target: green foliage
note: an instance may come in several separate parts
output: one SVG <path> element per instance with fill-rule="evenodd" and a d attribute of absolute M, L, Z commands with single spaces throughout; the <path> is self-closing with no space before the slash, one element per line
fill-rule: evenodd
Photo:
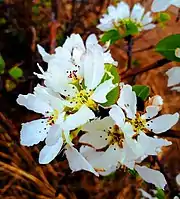
<path fill-rule="evenodd" d="M 14 78 L 16 80 L 17 80 L 23 76 L 23 72 L 22 69 L 17 66 L 12 67 L 9 71 L 8 71 L 10 76 Z"/>
<path fill-rule="evenodd" d="M 101 42 L 105 43 L 109 41 L 110 41 L 111 44 L 115 43 L 115 42 L 121 38 L 121 36 L 117 30 L 113 29 L 114 30 L 110 30 L 104 33 L 100 40 Z"/>
<path fill-rule="evenodd" d="M 180 58 L 176 57 L 175 54 L 175 50 L 178 48 L 180 48 L 180 34 L 174 34 L 176 35 L 172 35 L 165 38 L 159 42 L 156 46 L 156 48 L 155 48 L 157 52 L 158 52 L 165 57 L 170 60 L 180 62 Z"/>
<path fill-rule="evenodd" d="M 5 66 L 5 62 L 2 56 L 0 54 L 0 75 L 4 73 Z"/>
<path fill-rule="evenodd" d="M 164 12 L 160 12 L 159 14 L 158 12 L 157 21 L 160 23 L 164 23 L 170 20 L 171 18 L 169 14 Z"/>
<path fill-rule="evenodd" d="M 120 82 L 120 77 L 118 73 L 117 67 L 113 66 L 115 65 L 110 64 L 106 64 L 105 67 L 106 72 L 101 82 L 102 83 L 107 80 L 111 78 L 113 78 L 113 84 L 116 84 Z M 116 87 L 109 92 L 106 97 L 107 98 L 107 102 L 102 104 L 101 105 L 105 107 L 108 107 L 114 104 L 118 100 L 119 94 L 119 86 Z"/>
<path fill-rule="evenodd" d="M 140 85 L 134 85 L 132 88 L 133 91 L 135 91 L 136 95 L 142 99 L 144 102 L 146 100 L 149 95 L 150 91 L 150 90 L 148 86 Z"/>
<path fill-rule="evenodd" d="M 126 31 L 124 36 L 134 35 L 139 33 L 138 27 L 134 22 L 130 21 L 128 21 L 125 25 L 125 27 Z"/>
<path fill-rule="evenodd" d="M 138 176 L 139 176 L 138 172 L 136 170 L 132 169 L 128 169 L 128 171 L 132 176 L 136 178 Z"/>
<path fill-rule="evenodd" d="M 156 192 L 155 197 L 157 197 L 157 199 L 165 199 L 166 198 L 165 195 L 164 191 L 161 189 L 157 189 L 157 194 Z"/>

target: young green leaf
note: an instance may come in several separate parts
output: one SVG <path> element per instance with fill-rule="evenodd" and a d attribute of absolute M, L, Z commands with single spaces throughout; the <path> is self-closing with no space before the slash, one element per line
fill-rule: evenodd
<path fill-rule="evenodd" d="M 5 62 L 2 56 L 0 54 L 0 75 L 4 73 L 5 66 Z"/>
<path fill-rule="evenodd" d="M 115 30 L 110 30 L 104 33 L 100 40 L 101 42 L 106 43 L 106 42 L 110 41 L 111 44 L 115 43 L 115 42 L 121 38 L 121 36 L 118 31 L 114 29 Z"/>
<path fill-rule="evenodd" d="M 174 34 L 176 35 L 172 35 L 167 37 L 162 40 L 157 44 L 155 49 L 156 49 L 157 53 L 158 52 L 165 57 L 170 60 L 180 62 L 180 58 L 176 57 L 175 52 L 177 48 L 180 48 L 180 34 Z"/>
<path fill-rule="evenodd" d="M 23 76 L 23 72 L 22 69 L 17 66 L 12 67 L 9 71 L 8 71 L 10 76 L 17 80 Z"/>
<path fill-rule="evenodd" d="M 134 35 L 139 33 L 138 26 L 134 23 L 130 21 L 129 22 L 125 24 L 126 32 L 125 31 L 125 36 Z"/>
<path fill-rule="evenodd" d="M 157 189 L 157 193 L 154 195 L 158 198 L 156 199 L 165 199 L 166 198 L 165 195 L 164 191 L 161 189 Z"/>
<path fill-rule="evenodd" d="M 135 91 L 136 95 L 142 99 L 144 102 L 146 100 L 149 95 L 150 91 L 150 90 L 148 86 L 140 85 L 134 85 L 132 88 L 133 91 Z"/>

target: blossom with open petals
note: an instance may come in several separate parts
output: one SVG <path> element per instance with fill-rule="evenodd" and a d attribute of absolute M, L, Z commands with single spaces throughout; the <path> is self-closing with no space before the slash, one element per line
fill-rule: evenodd
<path fill-rule="evenodd" d="M 180 86 L 175 86 L 180 83 L 180 67 L 176 66 L 177 67 L 174 67 L 170 69 L 166 72 L 166 74 L 168 77 L 168 81 L 167 85 L 168 87 L 172 87 L 171 90 L 176 90 L 174 91 L 180 92 Z"/>
<path fill-rule="evenodd" d="M 168 10 L 168 7 L 172 5 L 178 7 L 180 7 L 180 1 L 178 0 L 154 0 L 152 4 L 151 10 L 154 12 L 158 12 L 165 11 L 167 8 Z"/>
<path fill-rule="evenodd" d="M 140 32 L 142 30 L 146 30 L 153 29 L 155 26 L 155 24 L 153 24 L 153 19 L 151 16 L 151 12 L 149 12 L 145 13 L 145 9 L 142 5 L 138 3 L 134 5 L 132 10 L 130 13 L 130 8 L 128 4 L 123 1 L 119 2 L 121 3 L 118 3 L 116 7 L 115 7 L 111 5 L 108 8 L 108 14 L 104 14 L 102 18 L 100 20 L 100 24 L 96 27 L 103 31 L 108 31 L 112 29 L 121 28 L 124 26 L 129 25 L 127 24 L 131 23 L 135 24 L 138 28 Z"/>

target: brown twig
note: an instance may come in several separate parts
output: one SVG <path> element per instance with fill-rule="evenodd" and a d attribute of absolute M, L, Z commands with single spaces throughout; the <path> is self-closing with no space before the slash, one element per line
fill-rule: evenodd
<path fill-rule="evenodd" d="M 140 49 L 135 49 L 131 51 L 134 53 L 141 52 L 153 49 L 155 46 L 153 45 L 151 45 L 148 47 Z"/>
<path fill-rule="evenodd" d="M 126 73 L 121 74 L 121 80 L 123 80 L 127 78 L 135 76 L 153 69 L 158 68 L 166 64 L 171 62 L 171 61 L 165 58 L 164 58 L 160 60 L 159 60 L 152 64 L 139 68 L 135 68 L 126 72 Z"/>
<path fill-rule="evenodd" d="M 131 35 L 130 34 L 127 38 L 127 53 L 128 59 L 127 68 L 130 69 L 132 68 L 132 52 L 133 40 Z"/>

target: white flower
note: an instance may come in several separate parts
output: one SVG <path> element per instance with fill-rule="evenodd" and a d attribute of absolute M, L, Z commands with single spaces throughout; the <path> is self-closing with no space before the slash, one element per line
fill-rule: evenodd
<path fill-rule="evenodd" d="M 164 188 L 167 183 L 162 173 L 156 170 L 151 169 L 147 167 L 143 166 L 136 165 L 135 168 L 135 169 L 144 181 L 146 181 L 146 182 L 154 184 L 155 186 L 159 188 L 164 189 Z"/>
<path fill-rule="evenodd" d="M 154 0 L 152 4 L 151 10 L 154 12 L 159 12 L 164 11 L 171 5 L 173 5 L 177 7 L 180 7 L 180 1 L 178 0 Z"/>
<path fill-rule="evenodd" d="M 180 58 L 180 48 L 176 48 L 175 51 L 175 56 L 178 58 Z"/>
<path fill-rule="evenodd" d="M 149 98 L 146 104 L 148 104 L 145 106 L 155 106 L 159 109 L 157 110 L 160 111 L 162 110 L 163 100 L 161 96 L 157 95 L 154 96 Z"/>
<path fill-rule="evenodd" d="M 159 109 L 155 106 L 146 106 L 146 112 L 143 114 L 137 111 L 136 108 L 137 103 L 136 99 L 136 95 L 134 91 L 132 91 L 132 87 L 129 85 L 124 85 L 120 92 L 120 97 L 117 103 L 119 105 L 114 105 L 110 111 L 110 115 L 118 126 L 123 129 L 125 124 L 129 126 L 129 130 L 123 131 L 126 140 L 130 148 L 132 148 L 133 152 L 140 156 L 149 155 L 156 155 L 160 150 L 161 146 L 167 146 L 172 143 L 166 140 L 150 137 L 145 134 L 150 131 L 156 133 L 154 134 L 159 134 L 169 130 L 172 126 L 176 124 L 179 118 L 179 113 L 172 114 L 167 114 L 154 118 L 158 113 Z M 137 142 L 136 144 L 134 140 L 136 138 Z M 126 114 L 121 110 L 122 108 Z"/>
<path fill-rule="evenodd" d="M 169 87 L 173 86 L 171 89 L 171 90 L 175 90 L 179 92 L 180 92 L 180 86 L 174 86 L 176 85 L 180 83 L 180 67 L 176 66 L 177 67 L 174 67 L 170 69 L 166 72 L 166 74 L 168 77 L 168 82 L 167 86 Z"/>
<path fill-rule="evenodd" d="M 86 67 L 84 64 L 84 56 L 85 58 L 87 53 L 88 54 L 92 53 L 97 54 L 96 58 L 100 57 L 99 58 L 99 62 L 101 66 L 99 66 L 100 69 L 104 69 L 104 64 L 110 64 L 117 65 L 117 62 L 114 61 L 109 51 L 105 51 L 98 43 L 96 36 L 93 34 L 88 37 L 86 41 L 86 42 L 85 46 L 82 39 L 79 34 L 72 34 L 65 42 L 63 46 L 64 47 L 59 47 L 55 49 L 55 54 L 51 55 L 45 52 L 45 51 L 42 47 L 38 45 L 38 49 L 40 54 L 41 54 L 44 61 L 48 62 L 48 68 L 46 72 L 45 73 L 39 65 L 39 68 L 42 73 L 43 74 L 39 74 L 35 73 L 38 77 L 44 79 L 45 81 L 45 85 L 52 88 L 53 89 L 57 92 L 58 92 L 64 89 L 68 83 L 71 83 L 78 80 L 78 81 L 82 81 L 84 77 L 83 75 L 84 67 Z M 104 71 L 100 70 L 99 69 L 99 73 Z M 103 68 L 100 67 L 103 65 Z"/>
<path fill-rule="evenodd" d="M 158 199 L 155 197 L 153 197 L 148 193 L 144 190 L 142 189 L 138 189 L 141 193 L 143 197 L 142 199 L 147 199 L 145 198 L 152 199 Z"/>
<path fill-rule="evenodd" d="M 140 5 L 139 3 L 135 4 L 131 12 L 130 13 L 130 8 L 128 4 L 122 1 L 116 5 L 118 6 L 116 7 L 112 6 L 112 5 L 108 7 L 108 14 L 104 14 L 103 16 L 104 17 L 100 19 L 100 24 L 96 27 L 103 31 L 107 31 L 112 29 L 116 29 L 117 28 L 122 27 L 127 24 L 132 22 L 138 27 L 139 31 L 144 30 L 153 29 L 155 26 L 156 25 L 152 23 L 153 19 L 150 15 L 151 15 L 151 12 L 143 13 L 145 12 L 145 8 Z"/>
<path fill-rule="evenodd" d="M 63 106 L 59 106 L 58 103 L 62 104 L 62 101 L 54 96 L 52 96 L 48 93 L 46 89 L 43 89 L 40 85 L 36 89 L 36 94 L 20 95 L 18 97 L 17 102 L 21 105 L 25 106 L 27 108 L 43 115 L 41 119 L 36 120 L 22 124 L 22 128 L 20 134 L 20 140 L 21 144 L 27 146 L 31 146 L 45 140 L 46 145 L 41 149 L 39 157 L 39 163 L 43 164 L 47 164 L 51 161 L 57 156 L 61 149 L 63 144 L 69 142 L 70 137 L 69 136 L 69 131 L 74 129 L 82 125 L 94 117 L 94 113 L 90 109 L 84 105 L 81 106 L 79 110 L 75 113 L 70 115 L 65 116 L 66 112 L 64 112 Z M 80 115 L 82 117 L 80 120 Z"/>

